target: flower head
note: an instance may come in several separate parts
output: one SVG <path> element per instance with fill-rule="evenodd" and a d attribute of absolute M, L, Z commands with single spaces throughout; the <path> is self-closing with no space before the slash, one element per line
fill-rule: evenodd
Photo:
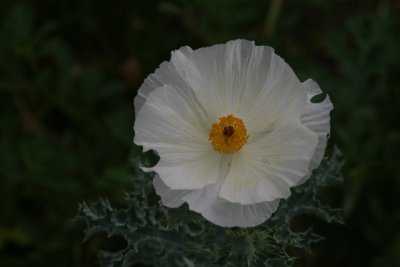
<path fill-rule="evenodd" d="M 215 151 L 226 153 L 233 153 L 238 151 L 247 141 L 249 136 L 248 137 L 247 131 L 243 122 L 240 118 L 237 118 L 232 115 L 228 115 L 228 116 L 220 118 L 218 123 L 215 123 L 211 126 L 209 134 L 209 139 Z"/>
<path fill-rule="evenodd" d="M 313 169 L 318 166 L 323 156 L 330 128 L 329 112 L 333 107 L 328 96 L 321 103 L 312 103 L 310 98 L 322 92 L 316 83 L 310 79 L 301 83 L 288 65 L 268 46 L 256 46 L 252 41 L 237 40 L 196 50 L 186 47 L 174 51 L 169 62 L 162 63 L 158 69 L 145 80 L 135 99 L 136 120 L 134 125 L 135 135 L 134 142 L 146 151 L 151 149 L 158 153 L 160 160 L 154 167 L 144 169 L 156 173 L 153 183 L 165 206 L 177 207 L 187 201 L 190 209 L 200 213 L 208 220 L 218 225 L 248 227 L 257 225 L 268 219 L 277 208 L 280 199 L 290 196 L 290 188 L 303 182 L 309 178 Z"/>

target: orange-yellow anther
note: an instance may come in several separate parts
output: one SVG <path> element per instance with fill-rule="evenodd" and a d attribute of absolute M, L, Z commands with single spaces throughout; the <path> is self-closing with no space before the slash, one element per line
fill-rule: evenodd
<path fill-rule="evenodd" d="M 209 134 L 209 139 L 214 149 L 219 152 L 226 153 L 233 153 L 238 151 L 247 141 L 249 136 L 248 136 L 246 128 L 242 120 L 232 115 L 228 115 L 228 116 L 220 118 L 218 123 L 215 123 L 211 126 Z"/>

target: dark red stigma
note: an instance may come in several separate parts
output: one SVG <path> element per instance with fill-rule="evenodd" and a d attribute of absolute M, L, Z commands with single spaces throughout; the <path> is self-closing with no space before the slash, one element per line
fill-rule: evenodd
<path fill-rule="evenodd" d="M 225 126 L 223 130 L 223 132 L 224 136 L 228 137 L 232 136 L 234 132 L 234 128 L 231 126 Z"/>

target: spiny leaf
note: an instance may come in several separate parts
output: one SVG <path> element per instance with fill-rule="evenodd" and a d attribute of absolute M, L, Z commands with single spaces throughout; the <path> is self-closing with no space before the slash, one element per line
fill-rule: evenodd
<path fill-rule="evenodd" d="M 324 160 L 320 166 L 306 183 L 292 190 L 291 197 L 282 202 L 276 214 L 264 224 L 254 228 L 224 228 L 216 226 L 208 222 L 199 215 L 190 211 L 186 205 L 176 209 L 168 209 L 161 206 L 151 183 L 152 177 L 143 173 L 137 168 L 136 186 L 132 192 L 126 194 L 126 207 L 121 209 L 114 209 L 107 200 L 101 200 L 97 203 L 91 204 L 81 203 L 78 217 L 85 220 L 87 225 L 86 237 L 91 236 L 99 231 L 104 231 L 111 236 L 121 236 L 127 241 L 127 246 L 119 252 L 113 253 L 99 252 L 99 262 L 101 266 L 114 267 L 132 266 L 137 263 L 143 263 L 155 266 L 263 266 L 271 267 L 278 266 L 292 266 L 294 259 L 287 252 L 287 248 L 291 246 L 310 251 L 310 245 L 321 240 L 321 236 L 316 234 L 311 227 L 302 232 L 293 232 L 290 228 L 290 220 L 300 214 L 313 214 L 329 222 L 341 222 L 340 209 L 334 209 L 321 203 L 317 197 L 317 193 L 325 186 L 335 182 L 341 181 L 340 169 L 342 165 L 339 151 L 335 146 L 329 158 Z"/>

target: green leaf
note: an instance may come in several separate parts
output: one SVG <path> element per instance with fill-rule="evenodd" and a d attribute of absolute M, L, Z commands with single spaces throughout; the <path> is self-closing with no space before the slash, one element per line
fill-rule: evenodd
<path fill-rule="evenodd" d="M 342 178 L 340 171 L 342 164 L 340 157 L 340 152 L 335 146 L 329 158 L 325 159 L 320 166 L 306 183 L 292 190 L 292 196 L 286 200 L 282 202 L 277 212 L 266 223 L 254 228 L 222 228 L 208 222 L 199 215 L 190 211 L 186 205 L 176 209 L 167 209 L 161 206 L 151 184 L 152 177 L 141 172 L 137 166 L 138 162 L 134 161 L 137 174 L 134 190 L 126 195 L 126 207 L 121 209 L 112 208 L 108 201 L 104 200 L 88 205 L 84 203 L 80 205 L 79 217 L 87 222 L 86 238 L 100 231 L 104 231 L 110 236 L 121 236 L 127 241 L 127 246 L 119 252 L 113 253 L 99 252 L 99 263 L 103 266 L 111 267 L 128 266 L 139 263 L 149 264 L 153 266 L 264 266 L 272 267 L 277 266 L 292 266 L 294 258 L 287 253 L 287 247 L 296 247 L 310 252 L 310 245 L 320 241 L 323 237 L 314 232 L 311 226 L 305 231 L 295 232 L 290 229 L 290 222 L 296 216 L 302 214 L 313 214 L 329 222 L 342 222 L 340 209 L 334 209 L 322 204 L 317 197 L 318 192 L 324 187 L 330 184 L 340 182 Z"/>

